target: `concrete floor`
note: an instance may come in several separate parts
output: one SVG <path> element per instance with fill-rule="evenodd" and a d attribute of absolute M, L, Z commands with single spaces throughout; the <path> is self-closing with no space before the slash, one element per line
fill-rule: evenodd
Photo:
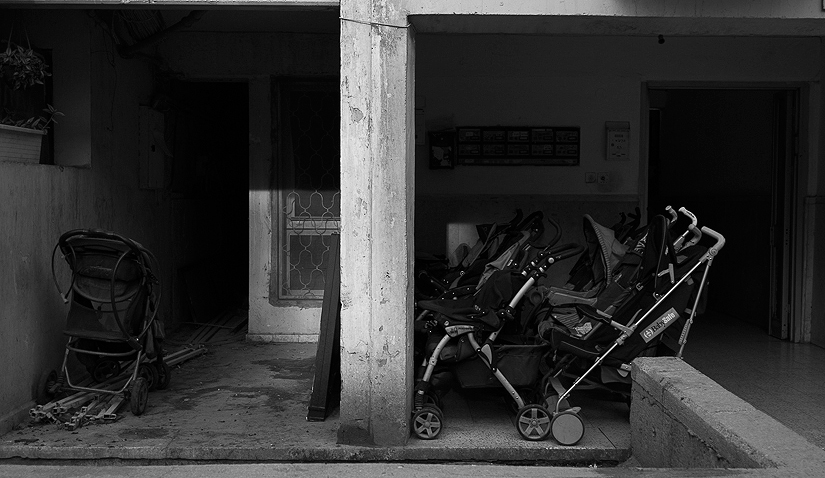
<path fill-rule="evenodd" d="M 567 464 L 618 464 L 630 458 L 628 412 L 626 404 L 602 400 L 580 391 L 572 404 L 582 407 L 586 426 L 585 437 L 575 447 L 563 447 L 551 440 L 531 443 L 520 438 L 513 423 L 514 416 L 497 390 L 453 391 L 445 397 L 443 433 L 434 441 L 411 438 L 407 446 L 395 448 L 356 447 L 337 444 L 338 410 L 321 423 L 306 420 L 314 373 L 316 344 L 263 344 L 220 339 L 206 344 L 207 353 L 175 366 L 170 389 L 150 393 L 147 411 L 138 417 L 123 409 L 115 422 L 93 422 L 73 431 L 53 423 L 25 423 L 0 438 L 0 459 L 102 460 L 134 459 L 157 463 L 197 460 L 203 462 L 454 461 Z M 685 360 L 723 386 L 817 445 L 825 449 L 825 388 L 825 349 L 810 345 L 791 344 L 771 338 L 759 329 L 728 317 L 709 315 L 696 322 L 685 353 Z"/>
<path fill-rule="evenodd" d="M 464 393 L 450 392 L 444 399 L 444 430 L 436 440 L 410 439 L 407 446 L 395 448 L 356 447 L 337 444 L 338 415 L 336 409 L 324 422 L 306 421 L 314 374 L 316 344 L 266 344 L 241 341 L 223 341 L 217 344 L 206 344 L 208 353 L 184 362 L 174 368 L 170 386 L 167 390 L 150 392 L 146 413 L 134 417 L 125 406 L 115 422 L 92 422 L 75 430 L 53 423 L 26 423 L 0 438 L 0 458 L 39 458 L 57 460 L 99 459 L 134 459 L 164 462 L 185 460 L 254 462 L 275 461 L 453 461 L 518 462 L 565 464 L 619 463 L 629 458 L 629 434 L 628 407 L 624 403 L 600 400 L 583 394 L 575 398 L 586 424 L 585 436 L 575 447 L 564 447 L 551 440 L 530 443 L 520 437 L 514 424 L 514 415 L 497 389 L 478 389 Z"/>

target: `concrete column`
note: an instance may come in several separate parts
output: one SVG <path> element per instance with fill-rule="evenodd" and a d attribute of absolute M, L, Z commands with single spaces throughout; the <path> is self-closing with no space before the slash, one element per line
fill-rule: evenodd
<path fill-rule="evenodd" d="M 272 246 L 272 222 L 271 211 L 272 177 L 271 107 L 271 87 L 270 76 L 266 76 L 250 78 L 248 83 L 249 93 L 249 236 L 248 270 L 249 274 L 249 289 L 248 293 L 249 307 L 249 334 L 263 334 L 269 293 L 270 275 L 272 268 L 271 250 Z"/>
<path fill-rule="evenodd" d="M 400 6 L 401 0 L 341 0 L 341 298 L 341 360 L 342 388 L 338 437 L 340 443 L 386 446 L 404 445 L 408 439 L 412 389 L 412 282 L 414 175 L 414 35 Z"/>

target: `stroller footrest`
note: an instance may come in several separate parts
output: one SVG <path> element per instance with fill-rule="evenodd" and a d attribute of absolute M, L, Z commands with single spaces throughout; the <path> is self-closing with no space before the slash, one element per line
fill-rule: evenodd
<path fill-rule="evenodd" d="M 67 329 L 63 331 L 65 335 L 70 337 L 111 342 L 123 343 L 129 341 L 123 335 L 122 333 L 113 331 L 97 331 L 77 329 Z"/>

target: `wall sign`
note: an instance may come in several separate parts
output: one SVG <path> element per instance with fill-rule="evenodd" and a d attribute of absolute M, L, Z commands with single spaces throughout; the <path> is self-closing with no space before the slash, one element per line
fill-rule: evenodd
<path fill-rule="evenodd" d="M 457 127 L 457 164 L 464 165 L 578 165 L 580 156 L 580 127 Z"/>
<path fill-rule="evenodd" d="M 629 159 L 630 126 L 630 122 L 617 122 L 609 121 L 605 123 L 606 131 L 606 160 L 624 160 Z"/>

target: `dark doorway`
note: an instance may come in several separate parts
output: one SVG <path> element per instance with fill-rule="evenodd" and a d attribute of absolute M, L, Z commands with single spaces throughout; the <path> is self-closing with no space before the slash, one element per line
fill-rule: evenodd
<path fill-rule="evenodd" d="M 784 184 L 783 165 L 790 163 L 789 138 L 787 134 L 788 91 L 759 89 L 650 89 L 650 125 L 648 202 L 650 215 L 663 212 L 666 206 L 685 207 L 697 215 L 701 224 L 716 230 L 726 237 L 726 246 L 715 261 L 710 276 L 708 308 L 740 319 L 768 331 L 788 294 L 788 289 L 771 278 L 785 270 L 787 259 L 773 231 L 782 230 L 787 217 L 784 209 L 786 189 L 778 186 Z"/>
<path fill-rule="evenodd" d="M 172 90 L 175 119 L 175 146 L 172 177 L 176 230 L 173 239 L 177 244 L 185 267 L 178 271 L 178 292 L 183 295 L 183 317 L 190 321 L 203 322 L 235 309 L 248 306 L 248 181 L 248 84 L 236 82 L 177 82 Z"/>

